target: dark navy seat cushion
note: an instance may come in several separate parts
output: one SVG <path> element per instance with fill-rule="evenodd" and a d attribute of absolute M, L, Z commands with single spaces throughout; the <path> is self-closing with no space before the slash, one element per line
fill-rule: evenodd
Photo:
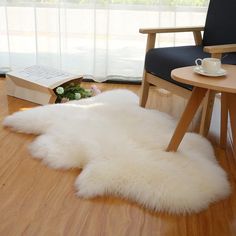
<path fill-rule="evenodd" d="M 195 59 L 200 58 L 210 57 L 212 56 L 208 53 L 203 52 L 203 46 L 180 46 L 182 47 L 177 47 L 157 48 L 151 49 L 146 53 L 145 64 L 145 70 L 150 73 L 162 79 L 163 79 L 187 89 L 192 90 L 192 86 L 180 83 L 174 80 L 170 77 L 171 71 L 176 68 L 187 66 L 195 65 Z M 229 53 L 222 56 L 222 63 L 229 64 L 236 64 L 236 53 Z"/>

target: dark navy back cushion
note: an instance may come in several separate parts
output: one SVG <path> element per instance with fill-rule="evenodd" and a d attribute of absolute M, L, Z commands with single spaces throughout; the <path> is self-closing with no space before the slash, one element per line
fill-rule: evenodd
<path fill-rule="evenodd" d="M 227 44 L 236 43 L 236 0 L 210 0 L 206 21 L 203 39 L 203 46 L 214 45 Z"/>

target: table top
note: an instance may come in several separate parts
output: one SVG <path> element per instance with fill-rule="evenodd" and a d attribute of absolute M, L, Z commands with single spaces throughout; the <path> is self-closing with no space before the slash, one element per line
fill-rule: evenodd
<path fill-rule="evenodd" d="M 193 70 L 195 66 L 193 66 L 183 67 L 172 70 L 171 75 L 172 78 L 177 81 L 180 82 L 198 87 L 200 87 L 218 91 L 221 92 L 236 93 L 236 65 L 232 65 L 224 64 L 223 63 L 222 68 L 227 71 L 225 76 L 213 77 L 206 76 L 195 73 Z"/>

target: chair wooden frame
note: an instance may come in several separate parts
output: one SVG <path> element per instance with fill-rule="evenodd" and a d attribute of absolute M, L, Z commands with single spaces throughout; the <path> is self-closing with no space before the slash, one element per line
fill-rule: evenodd
<path fill-rule="evenodd" d="M 140 106 L 145 107 L 148 97 L 149 89 L 150 85 L 154 85 L 167 90 L 174 94 L 178 95 L 187 99 L 191 96 L 191 91 L 171 83 L 147 72 L 144 67 L 140 99 Z M 202 45 L 202 36 L 201 32 L 204 31 L 204 27 L 200 26 L 195 27 L 186 27 L 164 28 L 143 28 L 138 31 L 143 34 L 147 34 L 146 52 L 151 49 L 155 47 L 156 34 L 161 33 L 169 33 L 188 32 L 192 32 L 194 37 L 195 45 Z M 204 100 L 201 122 L 200 127 L 200 134 L 207 136 L 210 125 L 211 120 L 211 116 L 214 104 L 215 92 L 212 91 L 207 93 Z M 211 54 L 211 57 L 217 58 L 221 58 L 222 53 L 232 52 L 236 52 L 236 44 L 228 44 L 226 45 L 206 46 L 203 50 Z"/>

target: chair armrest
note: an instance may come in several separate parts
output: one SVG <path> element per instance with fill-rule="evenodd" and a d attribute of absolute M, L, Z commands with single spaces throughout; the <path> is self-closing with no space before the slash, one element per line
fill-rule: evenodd
<path fill-rule="evenodd" d="M 139 32 L 144 34 L 148 34 L 165 33 L 169 33 L 186 32 L 203 31 L 204 29 L 205 28 L 200 26 L 198 27 L 182 27 L 166 28 L 143 28 L 139 29 Z"/>
<path fill-rule="evenodd" d="M 206 46 L 204 47 L 204 51 L 212 54 L 219 54 L 223 53 L 236 52 L 236 44 L 226 44 L 224 45 L 220 45 L 210 46 Z"/>
<path fill-rule="evenodd" d="M 205 30 L 204 29 L 204 27 L 200 26 L 196 27 L 183 27 L 165 28 L 143 28 L 139 29 L 139 32 L 144 34 L 148 34 L 147 42 L 146 47 L 146 52 L 150 49 L 154 47 L 157 33 L 169 33 L 188 32 L 193 32 L 195 43 L 196 45 L 200 45 L 202 44 L 202 40 L 201 31 Z"/>

